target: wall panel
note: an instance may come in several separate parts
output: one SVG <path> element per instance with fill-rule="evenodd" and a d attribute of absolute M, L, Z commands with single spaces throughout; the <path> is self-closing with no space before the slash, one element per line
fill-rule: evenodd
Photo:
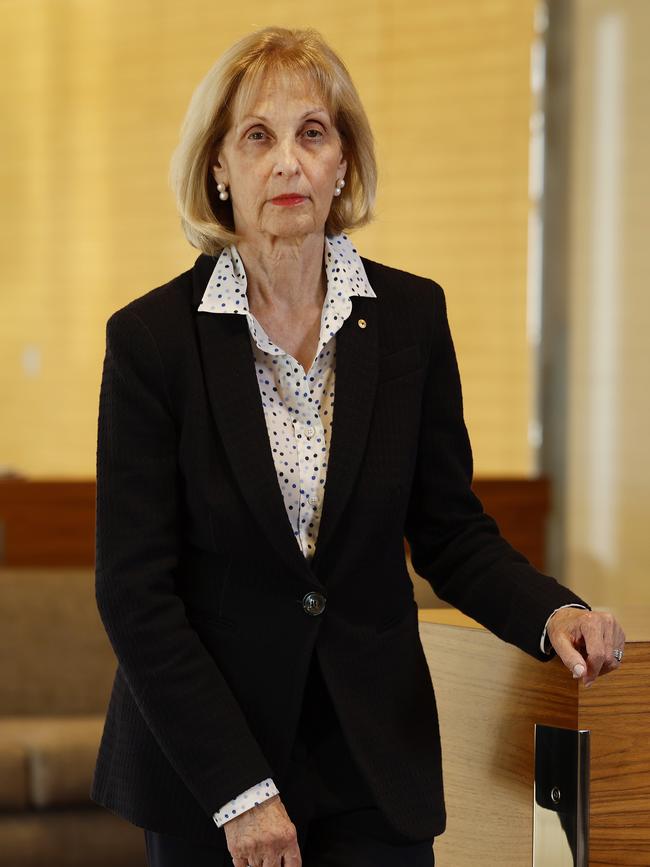
<path fill-rule="evenodd" d="M 534 3 L 530 0 L 418 0 L 406 6 L 396 0 L 351 3 L 338 0 L 308 10 L 303 3 L 250 1 L 229 13 L 207 0 L 130 0 L 2 0 L 0 7 L 0 110 L 4 119 L 0 166 L 3 194 L 0 206 L 0 464 L 37 476 L 90 476 L 94 471 L 97 402 L 106 320 L 111 311 L 190 266 L 196 254 L 183 239 L 165 177 L 180 123 L 194 86 L 223 49 L 248 30 L 271 23 L 319 28 L 347 62 L 367 108 L 376 135 L 381 180 L 377 220 L 355 238 L 366 256 L 435 278 L 446 288 L 464 383 L 467 415 L 479 473 L 507 475 L 527 474 L 532 465 L 527 433 L 531 380 L 526 339 L 526 282 L 529 62 Z"/>

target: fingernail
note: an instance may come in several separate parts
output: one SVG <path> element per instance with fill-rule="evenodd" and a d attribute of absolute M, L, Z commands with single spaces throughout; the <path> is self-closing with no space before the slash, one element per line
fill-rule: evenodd
<path fill-rule="evenodd" d="M 579 678 L 583 676 L 585 672 L 584 666 L 578 663 L 574 666 L 573 671 L 573 678 Z"/>
<path fill-rule="evenodd" d="M 593 686 L 594 681 L 587 681 L 589 682 L 585 682 L 584 685 L 585 688 L 589 688 Z"/>

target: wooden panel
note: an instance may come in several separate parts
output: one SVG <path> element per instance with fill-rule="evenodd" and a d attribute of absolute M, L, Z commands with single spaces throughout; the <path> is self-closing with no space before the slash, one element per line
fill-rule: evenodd
<path fill-rule="evenodd" d="M 435 619 L 442 612 L 420 612 L 420 633 L 437 696 L 443 749 L 443 768 L 448 816 L 447 832 L 435 841 L 436 864 L 463 867 L 493 864 L 502 867 L 528 867 L 532 862 L 532 799 L 534 772 L 534 723 L 576 728 L 578 686 L 558 659 L 542 664 L 482 629 L 470 629 L 427 622 L 425 618 Z"/>
<path fill-rule="evenodd" d="M 579 726 L 591 730 L 590 865 L 601 867 L 648 867 L 650 863 L 650 643 L 627 643 L 623 665 L 615 675 L 609 675 L 589 689 L 580 689 Z M 646 619 L 646 635 L 650 630 L 650 623 Z"/>
<path fill-rule="evenodd" d="M 447 832 L 435 841 L 436 863 L 458 867 L 493 864 L 528 867 L 532 864 L 533 723 L 591 730 L 590 867 L 648 867 L 650 863 L 650 609 L 615 611 L 629 638 L 622 669 L 599 680 L 588 690 L 574 682 L 558 658 L 544 665 L 499 640 L 470 619 L 454 610 L 419 610 L 421 636 L 437 696 L 441 728 L 448 821 Z"/>
<path fill-rule="evenodd" d="M 0 484 L 0 525 L 2 536 L 2 550 L 0 554 L 0 564 L 13 567 L 44 566 L 94 566 L 95 481 L 78 481 L 54 480 L 34 481 L 2 480 Z"/>
<path fill-rule="evenodd" d="M 210 0 L 156 3 L 152 0 L 1 0 L 0 45 L 5 73 L 0 80 L 0 113 L 4 119 L 0 251 L 3 294 L 0 322 L 0 389 L 2 393 L 1 462 L 31 475 L 91 476 L 94 466 L 97 403 L 106 318 L 117 308 L 189 267 L 197 254 L 184 240 L 167 182 L 168 164 L 191 93 L 213 62 L 237 38 L 266 23 L 319 28 L 351 70 L 375 132 L 379 164 L 378 219 L 354 236 L 360 250 L 371 258 L 435 279 L 445 287 L 463 377 L 466 411 L 481 472 L 527 474 L 533 465 L 528 430 L 533 377 L 526 328 L 530 66 L 535 0 L 377 0 L 359 3 L 250 0 L 225 7 Z"/>

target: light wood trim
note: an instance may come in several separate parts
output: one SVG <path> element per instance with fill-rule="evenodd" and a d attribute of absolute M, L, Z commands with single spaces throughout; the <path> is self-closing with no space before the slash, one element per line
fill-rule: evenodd
<path fill-rule="evenodd" d="M 463 627 L 477 629 L 485 629 L 479 623 L 453 608 L 421 608 L 419 611 L 419 619 L 421 623 L 435 623 L 441 625 Z"/>
<path fill-rule="evenodd" d="M 628 607 L 597 608 L 593 610 L 607 610 L 612 612 L 622 625 L 626 634 L 627 646 L 631 643 L 650 642 L 650 606 L 645 606 Z M 481 624 L 455 609 L 451 608 L 419 608 L 419 619 L 424 622 L 463 627 L 484 629 Z"/>
<path fill-rule="evenodd" d="M 540 663 L 481 628 L 468 628 L 428 622 L 426 615 L 420 618 L 420 633 L 437 696 L 443 749 L 443 769 L 448 817 L 447 831 L 435 841 L 436 863 L 458 867 L 493 864 L 503 867 L 528 867 L 532 862 L 532 800 L 534 769 L 534 723 L 577 728 L 577 686 L 559 660 Z M 434 612 L 439 617 L 446 617 L 448 612 Z"/>

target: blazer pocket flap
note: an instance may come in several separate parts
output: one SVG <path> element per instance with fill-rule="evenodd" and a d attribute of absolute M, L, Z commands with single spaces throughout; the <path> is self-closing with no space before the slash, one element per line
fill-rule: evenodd
<path fill-rule="evenodd" d="M 418 607 L 416 601 L 412 600 L 409 604 L 406 610 L 401 609 L 400 613 L 392 615 L 389 619 L 385 620 L 376 627 L 377 634 L 382 634 L 393 628 L 400 626 L 410 621 L 413 616 L 417 621 L 418 613 Z"/>
<path fill-rule="evenodd" d="M 227 630 L 233 630 L 237 628 L 237 624 L 235 620 L 207 609 L 190 606 L 186 606 L 186 612 L 189 622 L 199 625 L 203 624 Z"/>
<path fill-rule="evenodd" d="M 421 368 L 420 348 L 418 344 L 412 344 L 397 351 L 384 356 L 380 358 L 379 367 L 378 382 L 380 383 L 403 376 L 407 375 Z"/>

